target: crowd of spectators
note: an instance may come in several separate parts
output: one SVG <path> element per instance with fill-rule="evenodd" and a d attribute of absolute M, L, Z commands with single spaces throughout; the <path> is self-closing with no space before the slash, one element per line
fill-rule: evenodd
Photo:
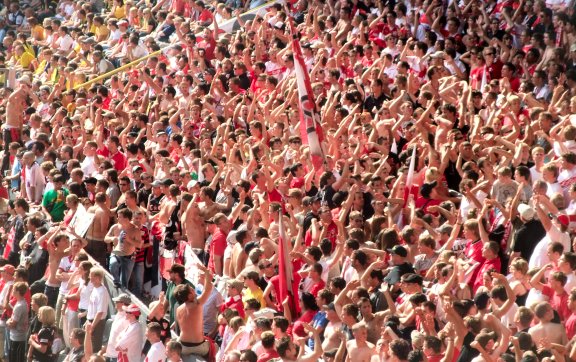
<path fill-rule="evenodd" d="M 0 265 L 0 361 L 115 361 L 119 362 L 206 361 L 526 362 L 575 360 L 576 352 L 576 3 L 570 0 L 301 0 L 264 6 L 264 1 L 209 0 L 5 0 L 0 6 L 0 91 L 0 120 L 2 127 L 0 211 L 4 213 Z M 313 163 L 301 104 L 318 113 L 323 166 Z M 295 65 L 304 65 L 310 93 L 303 99 Z"/>

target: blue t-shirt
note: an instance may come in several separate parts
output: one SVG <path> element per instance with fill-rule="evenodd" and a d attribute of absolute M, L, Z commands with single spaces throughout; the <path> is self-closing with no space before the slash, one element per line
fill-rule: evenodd
<path fill-rule="evenodd" d="M 318 311 L 320 312 L 316 313 L 312 320 L 310 324 L 313 328 L 319 328 L 324 329 L 327 325 L 329 321 L 326 317 L 326 312 L 322 311 Z M 314 349 L 314 338 L 309 338 L 307 344 L 309 348 Z"/>

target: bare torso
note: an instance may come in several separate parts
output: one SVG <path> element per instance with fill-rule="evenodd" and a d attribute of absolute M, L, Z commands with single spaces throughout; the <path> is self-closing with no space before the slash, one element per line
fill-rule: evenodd
<path fill-rule="evenodd" d="M 196 302 L 187 302 L 187 303 L 178 307 L 176 313 L 176 319 L 180 328 L 180 341 L 190 343 L 199 343 L 204 341 L 203 328 L 203 307 Z"/>

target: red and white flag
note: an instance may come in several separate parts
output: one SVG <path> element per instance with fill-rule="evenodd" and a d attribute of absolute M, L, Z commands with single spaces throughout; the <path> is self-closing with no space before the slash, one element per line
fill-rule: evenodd
<path fill-rule="evenodd" d="M 297 309 L 297 289 L 295 288 L 295 284 L 292 261 L 289 254 L 291 249 L 289 242 L 284 229 L 282 213 L 279 211 L 279 235 L 278 248 L 279 252 L 278 256 L 279 264 L 279 283 L 278 300 L 281 304 L 288 296 L 290 308 L 293 314 Z"/>
<path fill-rule="evenodd" d="M 292 18 L 288 15 L 288 21 L 292 38 L 292 49 L 294 58 L 295 72 L 297 84 L 299 104 L 300 126 L 300 130 L 302 142 L 309 145 L 310 153 L 315 170 L 320 170 L 325 160 L 321 145 L 324 138 L 322 128 L 320 122 L 320 116 L 315 101 L 308 72 L 306 67 L 296 29 L 295 29 Z"/>

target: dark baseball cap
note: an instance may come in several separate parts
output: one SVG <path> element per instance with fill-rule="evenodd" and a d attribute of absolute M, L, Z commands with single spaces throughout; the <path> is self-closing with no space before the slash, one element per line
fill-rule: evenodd
<path fill-rule="evenodd" d="M 395 254 L 402 257 L 407 257 L 408 253 L 406 249 L 402 246 L 398 245 L 395 245 L 393 248 L 389 249 L 387 249 L 388 252 L 392 254 Z"/>

